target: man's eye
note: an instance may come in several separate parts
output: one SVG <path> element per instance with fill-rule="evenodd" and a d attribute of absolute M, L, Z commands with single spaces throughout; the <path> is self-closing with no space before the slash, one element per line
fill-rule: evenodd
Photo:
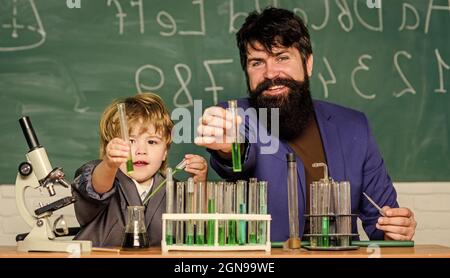
<path fill-rule="evenodd" d="M 279 56 L 278 59 L 280 61 L 284 61 L 289 59 L 289 57 L 287 56 Z"/>
<path fill-rule="evenodd" d="M 252 67 L 256 67 L 262 64 L 262 62 L 260 61 L 254 61 L 250 63 L 251 68 Z"/>

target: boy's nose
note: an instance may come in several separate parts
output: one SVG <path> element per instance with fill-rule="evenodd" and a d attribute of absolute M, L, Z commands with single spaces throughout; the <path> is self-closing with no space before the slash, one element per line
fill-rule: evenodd
<path fill-rule="evenodd" d="M 141 155 L 146 154 L 146 151 L 138 148 L 136 151 L 136 155 L 137 154 Z"/>
<path fill-rule="evenodd" d="M 135 152 L 137 156 L 138 154 L 142 155 L 147 153 L 145 146 L 144 145 L 146 144 L 137 144 Z"/>

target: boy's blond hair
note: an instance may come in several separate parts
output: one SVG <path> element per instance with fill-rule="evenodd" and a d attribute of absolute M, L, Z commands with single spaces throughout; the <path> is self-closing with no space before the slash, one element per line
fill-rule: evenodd
<path fill-rule="evenodd" d="M 125 103 L 126 114 L 129 130 L 140 121 L 142 121 L 144 127 L 148 127 L 151 123 L 154 126 L 156 134 L 161 135 L 168 151 L 172 140 L 171 132 L 173 127 L 173 123 L 171 119 L 168 111 L 164 104 L 163 100 L 157 95 L 152 93 L 142 93 L 134 96 L 123 99 L 116 99 L 106 108 L 102 115 L 99 126 L 100 136 L 100 158 L 103 159 L 106 154 L 106 146 L 113 138 L 121 136 L 120 125 L 117 104 L 120 103 Z M 167 166 L 167 161 L 164 161 L 159 169 L 164 171 Z M 139 133 L 145 132 L 147 129 L 139 130 Z"/>

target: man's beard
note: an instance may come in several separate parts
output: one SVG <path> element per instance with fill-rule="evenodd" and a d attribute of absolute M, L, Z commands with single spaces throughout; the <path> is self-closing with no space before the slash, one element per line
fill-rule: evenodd
<path fill-rule="evenodd" d="M 302 134 L 306 127 L 314 111 L 309 85 L 309 79 L 306 75 L 304 81 L 297 81 L 290 79 L 279 78 L 272 80 L 267 79 L 258 85 L 256 89 L 250 92 L 250 105 L 259 110 L 259 108 L 267 108 L 268 113 L 267 124 L 267 129 L 269 133 L 271 130 L 271 108 L 279 108 L 279 134 L 280 138 L 288 141 L 296 138 Z M 273 96 L 269 95 L 262 95 L 263 92 L 273 86 L 277 86 L 278 85 L 283 85 L 289 88 L 289 92 L 282 94 Z"/>

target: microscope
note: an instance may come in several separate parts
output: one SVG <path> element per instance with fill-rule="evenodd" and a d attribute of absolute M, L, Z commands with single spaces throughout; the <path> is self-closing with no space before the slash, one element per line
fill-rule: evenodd
<path fill-rule="evenodd" d="M 32 229 L 24 239 L 17 242 L 17 249 L 24 252 L 33 251 L 49 251 L 74 253 L 87 252 L 92 250 L 92 241 L 61 240 L 57 239 L 55 234 L 60 235 L 68 234 L 66 233 L 61 234 L 57 229 L 58 223 L 62 223 L 63 218 L 59 217 L 52 226 L 50 220 L 50 216 L 57 210 L 73 203 L 77 200 L 72 196 L 65 197 L 46 205 L 42 205 L 33 212 L 28 211 L 25 201 L 25 191 L 30 188 L 33 189 L 45 189 L 51 198 L 56 195 L 54 185 L 59 184 L 66 188 L 71 187 L 69 183 L 65 181 L 63 169 L 59 168 L 52 169 L 45 148 L 39 144 L 30 120 L 27 116 L 18 119 L 30 151 L 26 155 L 27 161 L 20 163 L 15 185 L 16 197 L 16 203 L 20 214 L 25 221 Z"/>

